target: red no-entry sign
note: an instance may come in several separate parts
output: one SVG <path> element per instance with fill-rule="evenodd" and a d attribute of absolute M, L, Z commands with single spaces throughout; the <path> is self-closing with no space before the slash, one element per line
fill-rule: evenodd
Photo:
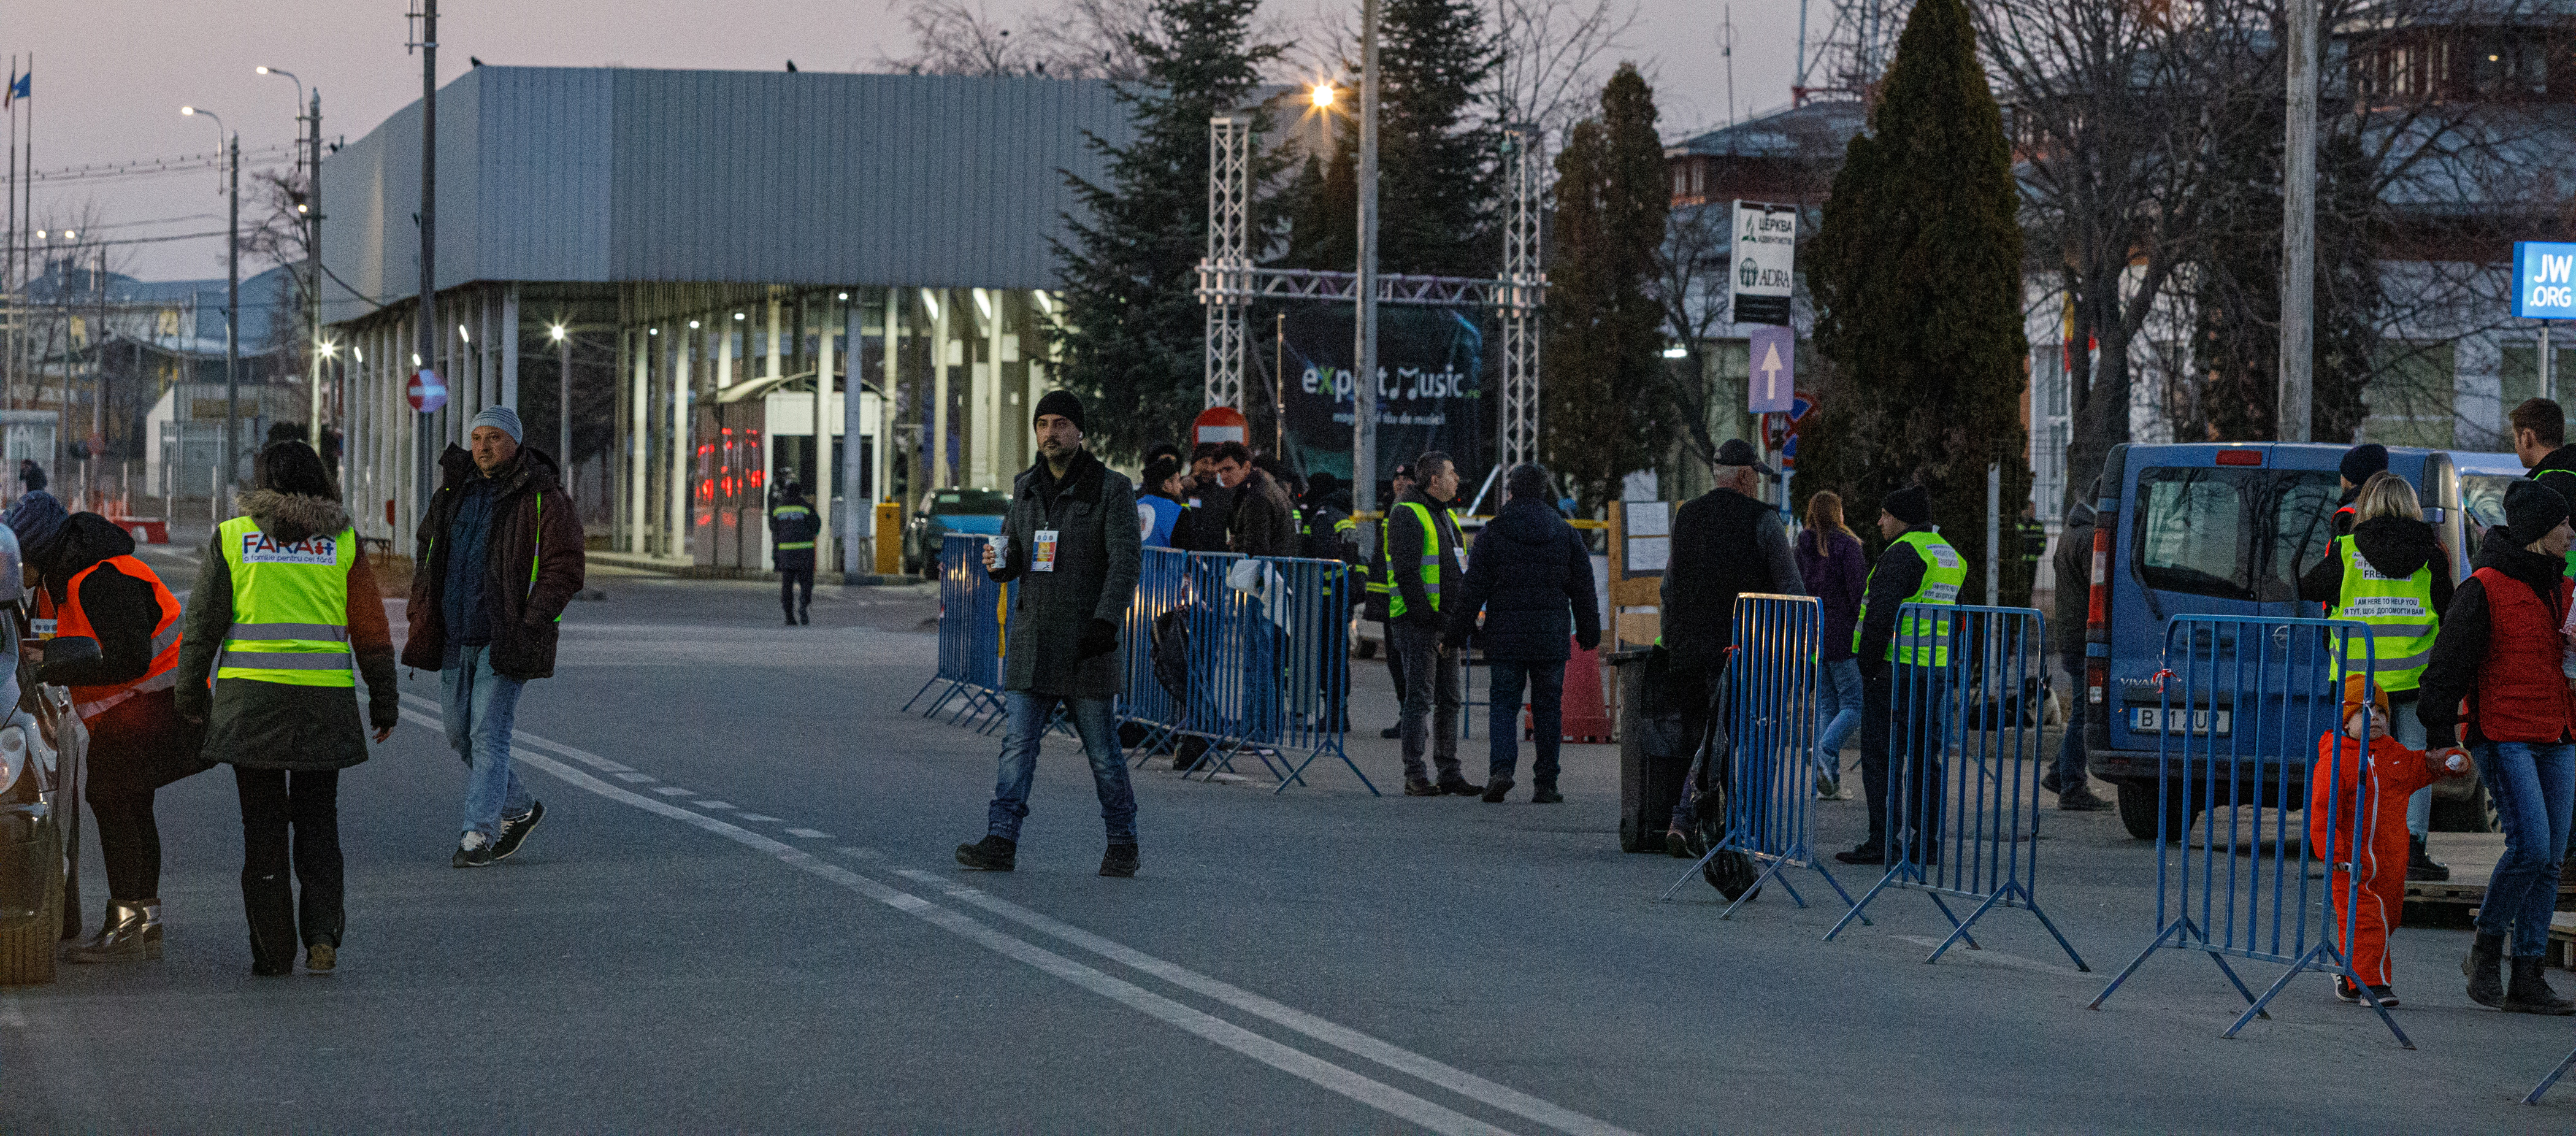
<path fill-rule="evenodd" d="M 443 381 L 433 369 L 421 368 L 408 382 L 406 388 L 406 399 L 415 410 L 424 413 L 431 413 L 443 408 L 448 399 L 448 391 Z"/>
<path fill-rule="evenodd" d="M 1193 445 L 1229 442 L 1244 442 L 1248 440 L 1248 420 L 1239 410 L 1225 406 L 1209 407 L 1195 418 L 1193 426 Z"/>

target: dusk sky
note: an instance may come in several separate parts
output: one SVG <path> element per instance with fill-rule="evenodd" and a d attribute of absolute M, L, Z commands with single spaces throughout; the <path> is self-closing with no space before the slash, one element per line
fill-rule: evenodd
<path fill-rule="evenodd" d="M 290 70 L 322 91 L 326 137 L 358 138 L 419 95 L 419 58 L 406 53 L 405 0 L 324 3 L 226 0 L 180 5 L 161 0 L 58 0 L 14 6 L 0 54 L 34 55 L 35 166 L 40 170 L 204 153 L 216 147 L 215 126 L 177 113 L 183 103 L 210 108 L 241 136 L 245 154 L 277 150 L 295 136 L 295 83 L 252 71 L 260 63 Z M 863 71 L 912 47 L 900 14 L 879 0 L 535 0 L 508 4 L 454 0 L 441 5 L 440 83 L 466 71 L 470 55 L 493 64 L 775 70 L 792 58 L 803 71 Z M 1645 0 L 1627 52 L 1655 77 L 1667 139 L 1725 123 L 1728 97 L 1725 63 L 1718 50 L 1722 0 Z M 211 169 L 146 176 L 54 182 L 36 192 L 36 217 L 50 221 L 90 204 L 115 238 L 219 231 L 224 207 Z M 1798 0 L 1738 0 L 1735 104 L 1740 116 L 1786 103 Z M 222 275 L 224 242 L 218 237 L 118 246 L 110 265 L 150 280 Z M 990 0 L 989 9 L 1015 26 L 1051 0 Z M 1315 0 L 1272 0 L 1280 15 L 1303 18 Z M 1829 18 L 1824 0 L 1815 0 L 1814 21 Z"/>

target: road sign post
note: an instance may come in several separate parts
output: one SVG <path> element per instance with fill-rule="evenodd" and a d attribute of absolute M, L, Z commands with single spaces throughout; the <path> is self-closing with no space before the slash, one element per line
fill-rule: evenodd
<path fill-rule="evenodd" d="M 1798 207 L 1738 200 L 1734 202 L 1732 237 L 1732 323 L 1788 326 L 1791 320 Z"/>
<path fill-rule="evenodd" d="M 2556 400 L 2550 319 L 2576 319 L 2576 243 L 2552 242 L 2517 242 L 2514 247 L 2512 312 L 2516 317 L 2540 321 L 2538 340 L 2538 374 L 2541 398 Z"/>

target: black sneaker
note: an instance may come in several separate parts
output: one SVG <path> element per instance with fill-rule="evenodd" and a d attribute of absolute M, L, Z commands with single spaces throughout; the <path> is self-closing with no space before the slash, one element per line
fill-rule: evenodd
<path fill-rule="evenodd" d="M 464 868 L 487 866 L 496 860 L 495 848 L 482 833 L 468 832 L 461 837 L 458 845 L 451 858 L 451 867 Z"/>
<path fill-rule="evenodd" d="M 1404 792 L 1406 796 L 1425 797 L 1441 796 L 1442 790 L 1426 779 L 1409 775 L 1405 781 Z"/>
<path fill-rule="evenodd" d="M 2114 808 L 2112 804 L 2092 792 L 2088 786 L 2079 785 L 2060 794 L 2058 807 L 2061 811 L 2090 812 L 2105 811 Z"/>
<path fill-rule="evenodd" d="M 2042 774 L 2040 786 L 2044 791 L 2054 793 L 2061 792 L 2061 780 L 2056 770 L 2052 769 Z"/>
<path fill-rule="evenodd" d="M 1534 790 L 1531 799 L 1532 803 L 1539 804 L 1547 804 L 1562 803 L 1564 799 L 1563 795 L 1554 788 L 1541 787 Z"/>
<path fill-rule="evenodd" d="M 1437 787 L 1441 792 L 1449 795 L 1472 796 L 1479 796 L 1485 791 L 1483 787 L 1467 781 L 1461 775 L 1439 781 Z"/>
<path fill-rule="evenodd" d="M 1391 740 L 1401 739 L 1402 733 L 1401 725 L 1387 727 L 1381 730 L 1379 736 L 1384 739 Z"/>
<path fill-rule="evenodd" d="M 1885 850 L 1879 846 L 1863 845 L 1850 850 L 1835 853 L 1833 858 L 1839 863 L 1878 865 L 1886 862 Z"/>
<path fill-rule="evenodd" d="M 1130 843 L 1113 843 L 1108 845 L 1099 870 L 1100 876 L 1122 878 L 1135 876 L 1139 864 L 1138 845 Z"/>
<path fill-rule="evenodd" d="M 1498 778 L 1491 778 L 1483 791 L 1481 799 L 1486 803 L 1504 803 L 1510 789 L 1514 787 L 1514 782 L 1508 779 Z"/>
<path fill-rule="evenodd" d="M 532 800 L 530 810 L 520 816 L 503 819 L 501 833 L 493 848 L 493 859 L 497 861 L 511 856 L 521 847 L 528 835 L 543 820 L 545 809 L 541 801 Z"/>
<path fill-rule="evenodd" d="M 2447 866 L 2431 859 L 2426 849 L 2425 838 L 2421 836 L 2411 836 L 2406 880 L 2418 882 L 2438 882 L 2450 880 L 2451 872 Z"/>
<path fill-rule="evenodd" d="M 798 626 L 798 622 L 796 618 L 792 613 L 785 616 L 784 625 L 790 627 Z"/>
<path fill-rule="evenodd" d="M 977 843 L 958 845 L 954 856 L 962 866 L 973 870 L 1009 872 L 1015 869 L 1016 841 L 989 834 Z"/>

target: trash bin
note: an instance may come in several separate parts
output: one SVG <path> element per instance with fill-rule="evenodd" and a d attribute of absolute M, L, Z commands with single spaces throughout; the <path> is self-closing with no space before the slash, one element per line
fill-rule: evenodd
<path fill-rule="evenodd" d="M 1611 652 L 1602 657 L 1613 667 L 1618 693 L 1618 736 L 1620 767 L 1620 849 L 1630 853 L 1661 853 L 1666 851 L 1663 836 L 1671 822 L 1691 757 L 1678 704 L 1670 696 L 1667 682 L 1668 656 L 1659 648 Z"/>

